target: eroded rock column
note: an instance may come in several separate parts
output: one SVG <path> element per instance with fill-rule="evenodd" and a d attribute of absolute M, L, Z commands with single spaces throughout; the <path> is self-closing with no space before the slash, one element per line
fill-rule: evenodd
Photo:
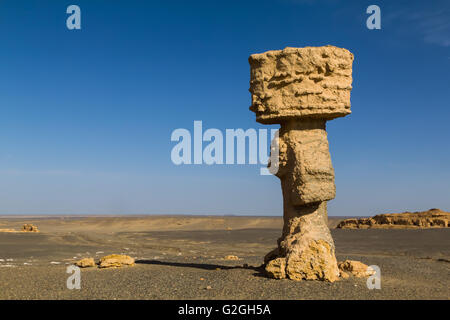
<path fill-rule="evenodd" d="M 326 121 L 349 114 L 353 56 L 348 50 L 331 46 L 319 47 L 293 48 L 251 55 L 249 59 L 251 70 L 250 92 L 252 93 L 252 105 L 249 109 L 255 112 L 257 121 L 266 124 L 280 123 L 278 144 L 279 150 L 277 177 L 281 180 L 284 211 L 284 228 L 276 249 L 268 253 L 265 258 L 265 268 L 268 275 L 277 278 L 281 278 L 335 281 L 340 276 L 335 255 L 334 243 L 327 225 L 327 201 L 335 197 L 334 171 L 332 166 L 326 130 Z"/>

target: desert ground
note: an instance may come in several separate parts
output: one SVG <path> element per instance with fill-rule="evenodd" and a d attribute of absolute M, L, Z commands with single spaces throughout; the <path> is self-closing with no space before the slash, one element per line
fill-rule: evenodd
<path fill-rule="evenodd" d="M 276 240 L 281 235 L 282 217 L 139 216 L 63 217 L 12 217 L 2 216 L 0 220 L 0 229 L 20 229 L 24 223 L 31 223 L 39 227 L 40 233 L 11 232 L 0 232 L 0 299 L 450 299 L 450 232 L 449 228 L 412 230 L 382 229 L 352 230 L 334 228 L 343 217 L 328 219 L 335 242 L 338 261 L 348 259 L 359 260 L 368 265 L 378 265 L 381 270 L 381 289 L 368 290 L 365 279 L 352 277 L 332 283 L 313 281 L 276 280 L 265 277 L 260 268 L 265 254 L 276 246 Z M 70 275 L 66 273 L 66 268 L 81 258 L 88 257 L 98 258 L 113 253 L 129 255 L 137 260 L 135 266 L 112 269 L 87 268 L 81 270 L 81 289 L 68 290 L 65 283 Z M 226 255 L 236 255 L 240 260 L 225 260 Z"/>

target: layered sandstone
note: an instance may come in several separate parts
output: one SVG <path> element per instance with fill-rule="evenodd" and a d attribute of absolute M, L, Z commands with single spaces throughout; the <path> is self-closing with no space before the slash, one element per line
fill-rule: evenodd
<path fill-rule="evenodd" d="M 331 46 L 317 47 L 293 48 L 288 47 L 283 50 L 269 51 L 264 53 L 251 55 L 249 59 L 251 70 L 250 90 L 252 94 L 252 103 L 250 110 L 256 113 L 258 123 L 277 123 L 294 118 L 304 117 L 324 119 L 332 119 L 350 114 L 350 92 L 352 88 L 352 69 L 353 55 L 348 50 Z"/>
<path fill-rule="evenodd" d="M 284 211 L 284 223 L 282 235 L 278 241 L 278 247 L 265 256 L 265 269 L 268 275 L 274 278 L 336 281 L 340 273 L 336 261 L 334 243 L 327 225 L 327 201 L 335 198 L 334 171 L 330 156 L 326 130 L 326 121 L 349 114 L 353 56 L 348 50 L 331 46 L 324 47 L 289 48 L 251 55 L 249 60 L 251 71 L 250 91 L 252 95 L 251 111 L 255 112 L 257 121 L 266 124 L 280 123 L 279 137 L 272 142 L 271 153 L 278 149 L 278 155 L 270 165 L 276 167 L 275 174 L 281 181 Z"/>
<path fill-rule="evenodd" d="M 445 228 L 449 227 L 450 213 L 442 211 L 439 209 L 429 209 L 431 210 L 420 212 L 406 212 L 402 213 L 380 214 L 370 218 L 350 219 L 346 219 L 340 222 L 336 227 L 342 229 L 357 229 L 380 228 Z"/>

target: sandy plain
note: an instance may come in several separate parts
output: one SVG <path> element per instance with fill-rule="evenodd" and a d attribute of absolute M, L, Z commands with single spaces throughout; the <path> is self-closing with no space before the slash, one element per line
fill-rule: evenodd
<path fill-rule="evenodd" d="M 274 247 L 281 232 L 282 217 L 146 216 L 54 217 L 12 217 L 2 216 L 0 220 L 0 229 L 20 229 L 23 224 L 32 223 L 40 229 L 40 233 L 0 232 L 0 299 L 228 299 L 450 299 L 450 229 L 425 229 L 417 230 L 377 229 L 357 230 L 333 229 L 343 217 L 328 219 L 335 243 L 338 262 L 347 259 L 359 260 L 369 265 L 378 265 L 381 270 L 381 290 L 368 290 L 366 280 L 354 277 L 336 282 L 276 280 L 265 277 L 260 268 L 264 255 Z M 66 285 L 67 277 L 66 268 L 81 258 L 88 257 L 98 258 L 113 253 L 126 254 L 136 258 L 136 266 L 117 269 L 86 268 L 81 270 L 81 290 L 69 290 Z M 224 260 L 225 255 L 237 255 L 241 260 Z"/>

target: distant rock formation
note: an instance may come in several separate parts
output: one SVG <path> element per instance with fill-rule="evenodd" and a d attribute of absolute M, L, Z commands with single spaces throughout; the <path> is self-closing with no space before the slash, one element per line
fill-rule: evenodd
<path fill-rule="evenodd" d="M 131 266 L 135 264 L 135 260 L 132 257 L 125 255 L 112 254 L 104 257 L 100 259 L 99 264 L 99 268 L 110 268 L 126 266 Z"/>
<path fill-rule="evenodd" d="M 0 228 L 0 232 L 11 233 L 15 233 L 19 232 L 19 231 L 12 229 L 6 228 L 2 228 L 1 230 Z"/>
<path fill-rule="evenodd" d="M 429 209 L 431 210 L 420 212 L 406 212 L 402 213 L 380 214 L 370 218 L 350 219 L 345 219 L 338 224 L 336 228 L 345 229 L 357 229 L 380 228 L 445 228 L 449 227 L 450 213 L 442 211 L 439 209 Z"/>
<path fill-rule="evenodd" d="M 37 227 L 31 224 L 24 224 L 22 228 L 22 232 L 40 232 Z"/>
<path fill-rule="evenodd" d="M 234 255 L 228 255 L 224 257 L 224 260 L 240 260 L 240 258 L 238 256 Z"/>

